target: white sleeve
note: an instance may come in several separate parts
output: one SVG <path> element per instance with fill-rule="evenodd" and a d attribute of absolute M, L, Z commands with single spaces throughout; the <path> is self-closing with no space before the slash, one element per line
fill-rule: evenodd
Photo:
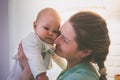
<path fill-rule="evenodd" d="M 32 35 L 27 36 L 23 41 L 22 39 L 22 44 L 24 51 L 25 54 L 28 59 L 31 70 L 33 74 L 33 75 L 35 79 L 37 75 L 41 73 L 46 72 L 46 70 L 43 59 L 41 53 L 41 49 L 40 49 L 42 46 L 39 41 L 39 40 L 36 36 L 32 34 Z"/>

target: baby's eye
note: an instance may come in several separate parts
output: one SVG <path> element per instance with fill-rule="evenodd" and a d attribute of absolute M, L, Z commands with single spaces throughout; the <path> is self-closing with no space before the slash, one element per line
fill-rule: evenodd
<path fill-rule="evenodd" d="M 54 33 L 58 33 L 60 31 L 53 31 Z"/>
<path fill-rule="evenodd" d="M 48 27 L 44 27 L 45 30 L 49 30 L 49 28 Z"/>
<path fill-rule="evenodd" d="M 60 35 L 60 31 L 53 31 L 54 33 Z"/>

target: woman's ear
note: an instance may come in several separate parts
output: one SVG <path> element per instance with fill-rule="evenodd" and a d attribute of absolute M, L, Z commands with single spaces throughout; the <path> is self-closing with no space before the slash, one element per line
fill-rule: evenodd
<path fill-rule="evenodd" d="M 82 57 L 83 58 L 91 54 L 92 52 L 93 51 L 89 49 L 86 49 L 82 50 L 81 58 Z"/>

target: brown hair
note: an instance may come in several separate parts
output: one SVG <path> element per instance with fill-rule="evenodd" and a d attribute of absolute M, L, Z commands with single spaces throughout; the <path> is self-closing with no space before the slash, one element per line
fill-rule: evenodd
<path fill-rule="evenodd" d="M 72 16 L 69 20 L 69 21 L 72 25 L 76 33 L 76 41 L 78 44 L 78 48 L 81 50 L 87 49 L 91 49 L 92 50 L 92 54 L 91 54 L 84 59 L 89 62 L 93 61 L 98 64 L 99 70 L 103 69 L 105 67 L 104 62 L 108 53 L 109 50 L 107 49 L 109 49 L 110 41 L 108 33 L 108 30 L 106 26 L 106 21 L 99 15 L 93 12 L 87 11 L 83 11 L 85 12 L 79 12 Z M 107 74 L 101 74 L 100 78 L 98 79 L 101 80 L 107 80 L 106 75 Z"/>

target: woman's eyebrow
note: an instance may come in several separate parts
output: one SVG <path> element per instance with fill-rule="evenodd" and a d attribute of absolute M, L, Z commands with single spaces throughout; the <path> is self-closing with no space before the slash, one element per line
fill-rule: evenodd
<path fill-rule="evenodd" d="M 68 40 L 69 42 L 70 40 L 70 39 L 64 35 L 62 34 L 60 35 L 64 36 L 62 37 Z"/>

